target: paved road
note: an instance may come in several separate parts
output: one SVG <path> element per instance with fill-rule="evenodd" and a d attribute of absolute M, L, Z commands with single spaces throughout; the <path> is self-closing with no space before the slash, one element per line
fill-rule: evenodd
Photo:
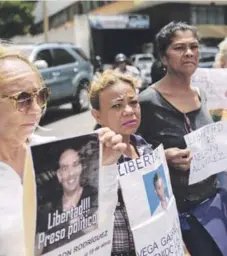
<path fill-rule="evenodd" d="M 87 133 L 92 132 L 95 125 L 95 122 L 89 110 L 83 113 L 77 114 L 73 114 L 71 108 L 70 104 L 66 104 L 68 105 L 63 105 L 59 108 L 55 108 L 48 110 L 44 118 L 41 122 L 41 126 L 46 130 L 38 130 L 37 133 L 44 136 L 64 136 L 64 137 L 68 136 L 79 135 Z"/>

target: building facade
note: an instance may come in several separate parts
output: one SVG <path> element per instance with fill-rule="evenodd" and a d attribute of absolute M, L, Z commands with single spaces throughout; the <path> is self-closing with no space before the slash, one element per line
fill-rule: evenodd
<path fill-rule="evenodd" d="M 129 56 L 129 55 L 142 52 L 144 45 L 154 42 L 156 33 L 165 25 L 171 21 L 184 21 L 190 24 L 197 26 L 204 44 L 215 46 L 227 35 L 227 0 L 211 1 L 203 0 L 199 1 L 193 0 L 183 1 L 172 1 L 136 0 L 126 1 L 122 0 L 114 1 L 76 1 L 69 0 L 67 1 L 46 1 L 46 9 L 48 14 L 49 26 L 49 41 L 59 41 L 72 42 L 80 45 L 89 56 L 101 55 L 105 63 L 112 63 L 116 54 L 122 52 Z M 145 29 L 119 28 L 119 21 L 116 20 L 116 26 L 111 28 L 99 27 L 91 27 L 89 23 L 89 17 L 92 15 L 101 16 L 106 15 L 145 15 L 149 17 L 150 26 Z M 43 1 L 38 1 L 34 14 L 35 16 L 35 24 L 31 31 L 32 36 L 29 34 L 29 40 L 35 42 L 39 42 L 44 40 L 43 33 L 43 25 L 44 21 L 43 10 Z"/>

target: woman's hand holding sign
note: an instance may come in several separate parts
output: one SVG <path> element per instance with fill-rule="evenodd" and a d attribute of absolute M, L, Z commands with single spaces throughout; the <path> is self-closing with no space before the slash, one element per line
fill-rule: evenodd
<path fill-rule="evenodd" d="M 191 151 L 188 149 L 170 148 L 165 150 L 165 154 L 167 161 L 170 166 L 172 166 L 177 169 L 182 171 L 186 171 L 189 170 L 191 161 L 192 159 Z"/>
<path fill-rule="evenodd" d="M 118 134 L 117 134 L 108 128 L 101 128 L 97 130 L 100 140 L 103 145 L 103 158 L 102 165 L 105 166 L 115 164 L 119 158 L 124 152 L 126 148 L 126 144 L 122 142 L 122 136 Z"/>

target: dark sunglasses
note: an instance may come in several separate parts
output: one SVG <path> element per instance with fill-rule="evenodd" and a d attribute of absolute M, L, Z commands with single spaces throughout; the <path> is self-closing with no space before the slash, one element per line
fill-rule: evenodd
<path fill-rule="evenodd" d="M 31 106 L 33 102 L 34 98 L 36 98 L 37 104 L 43 109 L 41 110 L 45 109 L 48 99 L 50 95 L 50 89 L 45 87 L 43 87 L 38 90 L 34 92 L 31 93 L 27 92 L 20 92 L 13 96 L 3 95 L 2 98 L 7 98 L 12 101 L 17 110 L 21 112 L 23 111 L 27 111 Z"/>

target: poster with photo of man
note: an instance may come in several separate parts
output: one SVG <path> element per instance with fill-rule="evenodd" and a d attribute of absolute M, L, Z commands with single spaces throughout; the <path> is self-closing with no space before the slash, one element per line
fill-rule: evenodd
<path fill-rule="evenodd" d="M 184 248 L 176 204 L 171 185 L 169 171 L 165 156 L 163 145 L 159 145 L 151 154 L 141 156 L 140 158 L 134 159 L 123 163 L 119 166 L 118 171 L 120 184 L 124 200 L 135 245 L 136 255 L 149 255 L 151 256 L 166 255 L 184 256 Z"/>
<path fill-rule="evenodd" d="M 43 255 L 54 250 L 95 230 L 98 228 L 98 211 L 99 207 L 98 198 L 98 193 L 100 158 L 100 146 L 97 134 L 89 134 L 82 136 L 55 141 L 50 143 L 39 145 L 32 147 L 32 154 L 36 180 L 37 207 L 36 236 L 35 240 L 36 244 L 36 255 Z"/>

